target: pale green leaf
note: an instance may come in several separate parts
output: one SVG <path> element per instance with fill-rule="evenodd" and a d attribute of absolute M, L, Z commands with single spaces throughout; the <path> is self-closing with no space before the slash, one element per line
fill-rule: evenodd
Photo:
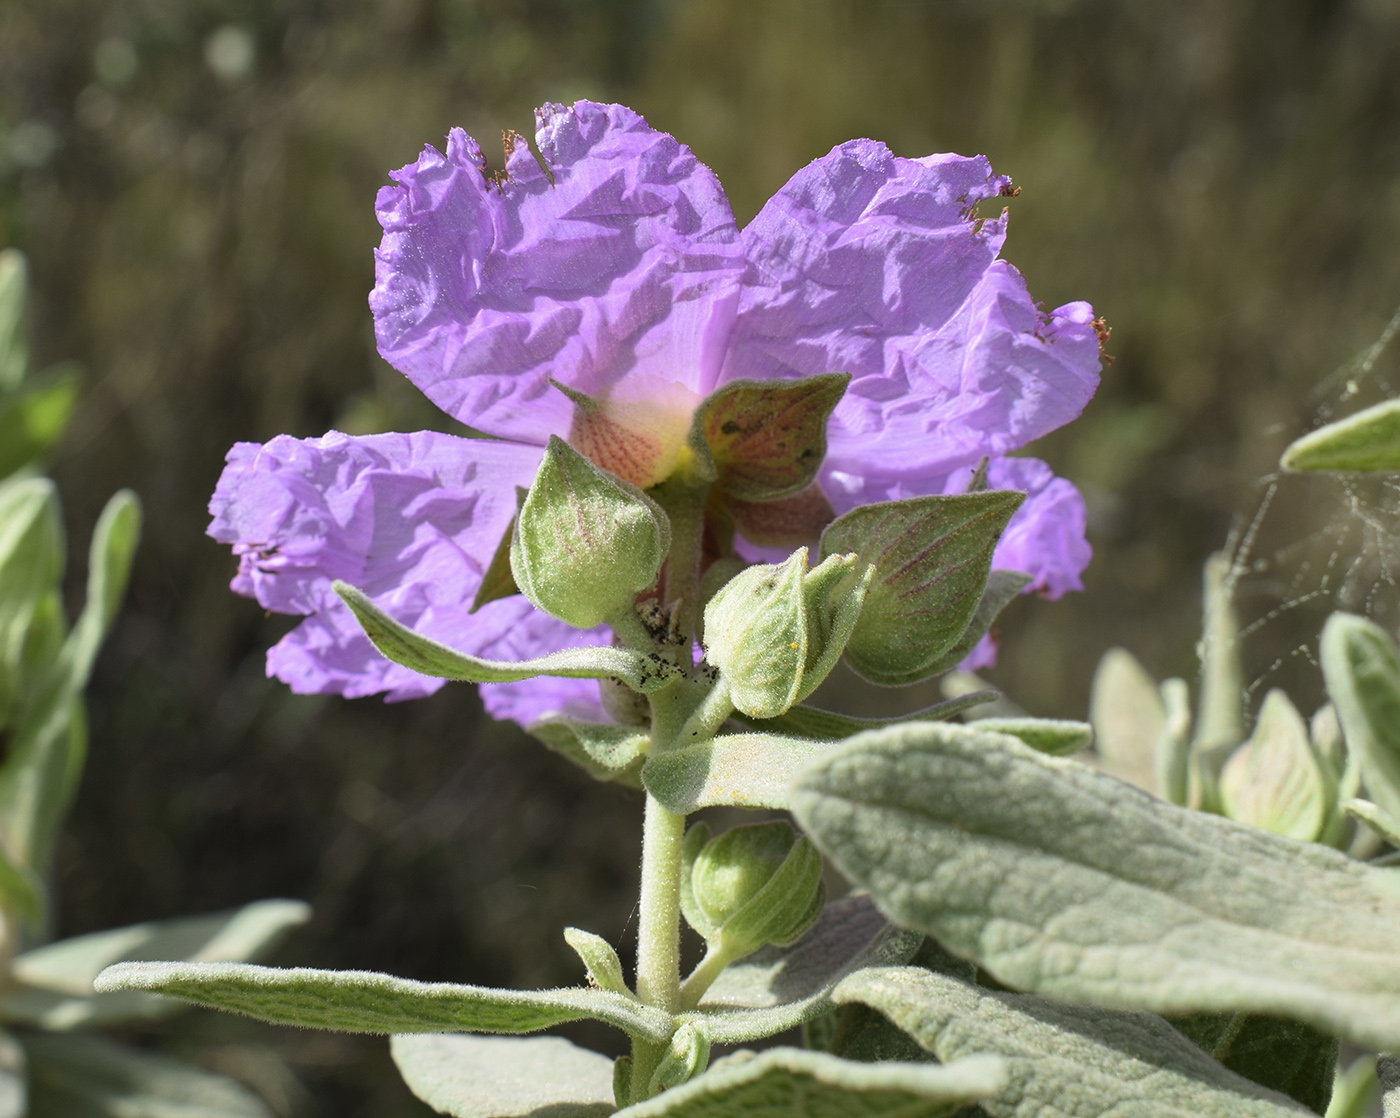
<path fill-rule="evenodd" d="M 859 1002 L 877 1009 L 944 1062 L 991 1054 L 1007 1060 L 1007 1083 L 995 1097 L 983 1100 L 981 1107 L 994 1118 L 1039 1118 L 1045 1114 L 1128 1115 L 1142 1118 L 1283 1118 L 1309 1113 L 1291 1099 L 1261 1087 L 1217 1063 L 1158 1016 L 1062 1004 L 1032 995 L 983 989 L 946 975 L 908 967 L 864 970 L 843 981 L 833 995 L 838 1003 Z"/>
<path fill-rule="evenodd" d="M 64 536 L 56 488 L 47 478 L 28 478 L 0 485 L 0 729 L 4 728 L 14 715 L 15 704 L 24 702 L 32 681 L 22 680 L 24 654 L 36 612 L 61 579 L 64 562 Z"/>
<path fill-rule="evenodd" d="M 832 740 L 839 740 L 859 732 L 912 721 L 937 721 L 947 719 L 998 698 L 998 691 L 985 689 L 944 701 L 908 714 L 889 718 L 872 718 L 856 717 L 803 706 L 795 706 L 774 719 L 755 719 L 737 712 L 734 718 L 757 730 L 776 734 Z"/>
<path fill-rule="evenodd" d="M 952 670 L 942 677 L 939 682 L 940 689 L 947 701 L 957 701 L 976 696 L 992 695 L 964 713 L 962 717 L 965 722 L 973 722 L 991 718 L 1017 718 L 1030 717 L 1026 711 L 1002 693 L 990 688 L 987 682 L 974 673 L 962 670 Z"/>
<path fill-rule="evenodd" d="M 1170 803 L 1184 805 L 1188 802 L 1192 719 L 1188 686 L 1184 680 L 1173 677 L 1162 682 L 1159 691 L 1166 713 L 1166 719 L 1155 753 L 1156 787 L 1159 794 Z"/>
<path fill-rule="evenodd" d="M 1322 427 L 1294 441 L 1281 456 L 1280 467 L 1294 471 L 1347 471 L 1388 472 L 1400 470 L 1400 400 L 1389 400 Z"/>
<path fill-rule="evenodd" d="M 1047 757 L 1008 737 L 944 723 L 871 731 L 838 745 L 797 777 L 790 804 L 801 824 L 851 881 L 868 889 L 895 922 L 931 934 L 1008 985 L 1054 997 L 1166 1013 L 1245 1011 L 1291 1017 L 1376 1050 L 1400 1046 L 1400 878 L 1321 846 L 1299 843 L 1215 816 L 1170 806 L 1073 760 Z"/>
<path fill-rule="evenodd" d="M 464 654 L 414 632 L 377 608 L 360 590 L 338 580 L 332 586 L 353 613 L 371 641 L 386 658 L 427 676 L 472 682 L 510 682 L 541 676 L 597 679 L 620 678 L 636 691 L 649 692 L 666 685 L 677 675 L 677 669 L 659 657 L 607 646 L 593 646 L 562 650 L 538 659 L 514 663 L 489 661 Z"/>
<path fill-rule="evenodd" d="M 1090 721 L 1093 726 L 1098 757 L 1103 770 L 1148 792 L 1156 791 L 1155 751 L 1166 724 L 1166 710 L 1156 682 L 1127 649 L 1115 647 L 1103 654 L 1095 671 L 1090 692 Z"/>
<path fill-rule="evenodd" d="M 1400 819 L 1400 657 L 1393 639 L 1377 625 L 1364 618 L 1340 612 L 1330 616 L 1324 627 L 1321 640 L 1321 661 L 1328 692 L 1337 712 L 1349 752 L 1358 759 L 1361 774 L 1374 802 L 1389 815 Z"/>
<path fill-rule="evenodd" d="M 558 1037 L 510 1038 L 444 1034 L 402 1034 L 391 1037 L 391 1054 L 405 1082 L 415 1095 L 439 1112 L 459 1118 L 601 1118 L 613 1112 L 613 1061 Z"/>
<path fill-rule="evenodd" d="M 577 764 L 597 780 L 614 781 L 633 787 L 641 787 L 640 770 L 650 744 L 650 734 L 646 728 L 609 723 L 597 723 L 566 719 L 550 719 L 537 722 L 528 727 L 528 732 L 543 744 Z"/>
<path fill-rule="evenodd" d="M 584 963 L 590 982 L 603 989 L 630 996 L 620 960 L 611 944 L 601 936 L 574 927 L 566 927 L 563 932 L 564 939 Z"/>
<path fill-rule="evenodd" d="M 1400 848 L 1400 821 L 1373 803 L 1359 799 L 1350 799 L 1343 802 L 1341 806 L 1346 814 L 1366 824 L 1390 845 Z"/>
<path fill-rule="evenodd" d="M 1244 695 L 1238 619 L 1233 600 L 1235 574 L 1233 562 L 1226 554 L 1217 552 L 1208 558 L 1203 568 L 1203 612 L 1202 635 L 1198 648 L 1201 662 L 1199 706 L 1192 749 L 1195 763 L 1195 775 L 1200 784 L 1199 805 L 1208 811 L 1219 808 L 1216 784 L 1219 769 L 1233 749 L 1244 740 Z"/>
<path fill-rule="evenodd" d="M 23 1037 L 30 1070 L 30 1118 L 272 1118 L 270 1109 L 249 1089 L 225 1077 L 205 1072 L 181 1061 L 110 1042 L 104 1038 L 79 1034 L 47 1035 L 34 1032 Z"/>
<path fill-rule="evenodd" d="M 1326 1111 L 1326 1118 L 1367 1118 L 1372 1114 L 1375 1103 L 1379 1101 L 1380 1089 L 1376 1074 L 1376 1057 L 1372 1055 L 1362 1055 L 1351 1062 L 1344 1071 L 1339 1068 L 1334 1085 L 1331 1101 Z"/>
<path fill-rule="evenodd" d="M 703 807 L 722 806 L 781 809 L 787 807 L 787 788 L 801 764 L 832 747 L 833 742 L 761 733 L 725 734 L 703 743 L 651 756 L 642 769 L 642 781 L 649 792 L 671 812 L 684 815 Z"/>
<path fill-rule="evenodd" d="M 7 1032 L 0 1032 L 0 1118 L 26 1118 L 29 1110 L 29 1098 L 26 1054 L 22 1045 L 15 1036 Z"/>
<path fill-rule="evenodd" d="M 978 729 L 1005 734 L 1016 738 L 1040 752 L 1056 756 L 1072 754 L 1089 748 L 1094 743 L 1094 730 L 1090 724 L 1078 721 L 1034 718 L 992 718 L 977 720 Z"/>
<path fill-rule="evenodd" d="M 924 937 L 891 927 L 867 896 L 850 896 L 828 904 L 808 932 L 791 947 L 763 949 L 724 970 L 702 998 L 698 1012 L 685 1015 L 686 1019 L 703 1020 L 713 1043 L 743 1043 L 779 1033 L 813 1019 L 830 1007 L 829 993 L 843 977 L 865 966 L 896 965 L 910 961 Z"/>
<path fill-rule="evenodd" d="M 574 988 L 522 991 L 412 981 L 374 972 L 268 968 L 232 963 L 170 963 L 138 962 L 117 964 L 104 970 L 93 985 L 99 992 L 138 990 L 169 995 L 192 1003 L 243 1014 L 273 1023 L 363 1033 L 467 1031 L 518 1034 L 538 1031 L 570 1020 L 596 1019 L 652 1041 L 665 1041 L 672 1033 L 672 1019 L 663 1012 L 606 990 Z"/>
<path fill-rule="evenodd" d="M 4 850 L 0 848 L 0 901 L 7 907 L 30 921 L 37 921 L 41 918 L 43 909 L 42 884 L 32 870 L 14 865 L 5 854 Z"/>
<path fill-rule="evenodd" d="M 822 533 L 821 556 L 854 553 L 876 570 L 845 656 L 856 672 L 877 683 L 893 685 L 915 682 L 937 672 L 973 621 L 988 582 L 992 553 L 1004 527 L 1025 498 L 1016 491 L 990 491 L 949 496 L 933 496 L 862 506 L 838 518 Z"/>
<path fill-rule="evenodd" d="M 1005 1064 L 992 1056 L 965 1060 L 944 1066 L 899 1063 L 865 1064 L 843 1060 L 824 1053 L 790 1048 L 774 1048 L 757 1055 L 743 1051 L 715 1064 L 707 1073 L 660 1096 L 618 1111 L 618 1118 L 731 1118 L 741 1115 L 787 1118 L 937 1118 L 1002 1089 L 1005 1079 Z"/>
<path fill-rule="evenodd" d="M 179 1001 L 129 990 L 94 995 L 93 981 L 106 966 L 125 961 L 250 961 L 267 955 L 292 929 L 306 922 L 312 913 L 303 901 L 265 899 L 231 912 L 145 923 L 61 940 L 21 954 L 14 960 L 11 973 L 16 982 L 0 994 L 0 1007 L 5 1017 L 53 1031 L 165 1016 L 185 1008 Z"/>
<path fill-rule="evenodd" d="M 27 289 L 27 267 L 24 255 L 18 249 L 8 248 L 0 252 L 0 393 L 10 392 L 19 387 L 25 376 L 28 364 L 28 350 L 24 323 Z"/>
<path fill-rule="evenodd" d="M 32 378 L 13 393 L 0 396 L 0 478 L 7 477 L 24 466 L 46 455 L 66 429 L 76 401 L 81 375 L 76 366 L 65 364 L 45 371 L 42 375 Z"/>
<path fill-rule="evenodd" d="M 1272 688 L 1265 697 L 1250 739 L 1229 757 L 1219 776 L 1219 793 L 1222 812 L 1230 818 L 1302 841 L 1318 840 L 1335 798 L 1335 785 L 1312 747 L 1307 728 L 1295 706 L 1282 690 Z"/>

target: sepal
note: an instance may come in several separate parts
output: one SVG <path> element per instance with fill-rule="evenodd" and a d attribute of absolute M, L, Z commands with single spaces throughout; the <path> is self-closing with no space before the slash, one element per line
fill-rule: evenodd
<path fill-rule="evenodd" d="M 631 610 L 638 594 L 654 585 L 670 547 L 670 522 L 659 506 L 635 486 L 597 466 L 556 436 L 552 436 L 533 482 L 517 516 L 510 549 L 510 570 L 522 593 L 539 609 L 574 627 L 587 630 Z"/>
<path fill-rule="evenodd" d="M 681 1025 L 671 1039 L 666 1051 L 652 1075 L 648 1088 L 648 1096 L 654 1096 L 663 1091 L 689 1081 L 705 1070 L 709 1063 L 710 1043 L 703 1021 L 688 1021 Z"/>

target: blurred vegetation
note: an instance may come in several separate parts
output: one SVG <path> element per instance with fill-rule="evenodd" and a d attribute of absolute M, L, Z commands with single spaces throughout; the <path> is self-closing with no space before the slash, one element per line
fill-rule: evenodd
<path fill-rule="evenodd" d="M 92 753 L 76 816 L 57 854 L 62 934 L 281 895 L 310 899 L 318 915 L 286 958 L 440 979 L 525 984 L 579 980 L 557 929 L 568 922 L 620 939 L 633 902 L 639 800 L 594 784 L 511 728 L 486 721 L 465 687 L 401 706 L 295 697 L 263 678 L 263 651 L 290 625 L 226 591 L 233 560 L 203 535 L 206 503 L 230 443 L 292 433 L 440 426 L 448 422 L 374 354 L 368 310 L 377 186 L 455 124 L 482 138 L 529 125 L 534 104 L 583 96 L 628 102 L 716 169 L 742 222 L 799 166 L 853 135 L 885 139 L 898 153 L 983 152 L 1019 183 L 1006 253 L 1047 306 L 1087 298 L 1115 327 L 1103 387 L 1083 419 L 1035 448 L 1086 491 L 1096 554 L 1083 595 L 1011 609 L 995 680 L 1036 714 L 1083 716 L 1092 666 L 1108 645 L 1127 644 L 1157 676 L 1194 676 L 1201 561 L 1256 510 L 1280 449 L 1314 422 L 1400 388 L 1400 346 L 1356 384 L 1328 376 L 1376 341 L 1400 296 L 1400 0 L 670 0 L 1 0 L 0 5 L 0 241 L 30 254 L 34 292 L 31 331 L 37 364 L 77 355 L 87 370 L 73 423 L 52 463 L 73 525 L 90 524 L 115 486 L 138 490 L 149 519 L 128 607 L 99 665 L 91 693 Z M 1292 477 L 1279 484 L 1255 550 L 1264 565 L 1241 585 L 1249 667 L 1304 699 L 1321 691 L 1306 654 L 1330 600 L 1385 615 L 1393 494 Z M 208 1015 L 167 1042 L 253 1037 L 268 1057 L 218 1069 L 256 1083 L 288 1114 L 417 1114 L 378 1041 L 267 1030 Z M 1353 494 L 1376 523 L 1354 540 L 1334 527 Z M 930 697 L 864 691 L 849 703 L 925 703 Z M 1277 603 L 1321 586 L 1315 602 L 1269 617 Z M 1318 575 L 1337 551 L 1338 572 L 1360 557 L 1349 583 Z"/>

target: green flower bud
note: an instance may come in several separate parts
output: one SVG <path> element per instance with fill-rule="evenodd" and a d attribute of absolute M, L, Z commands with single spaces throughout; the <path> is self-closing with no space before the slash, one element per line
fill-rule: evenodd
<path fill-rule="evenodd" d="M 788 945 L 801 936 L 818 916 L 824 900 L 821 856 L 809 839 L 798 836 L 785 820 L 737 827 L 706 843 L 693 860 L 690 885 L 694 905 L 712 930 L 706 939 L 720 942 L 729 958 L 739 958 L 767 944 Z"/>
<path fill-rule="evenodd" d="M 576 628 L 589 629 L 631 608 L 637 595 L 654 584 L 670 547 L 670 523 L 662 510 L 638 488 L 599 468 L 559 438 L 553 436 L 518 516 L 510 550 L 510 569 L 523 594 L 540 609 Z"/>
<path fill-rule="evenodd" d="M 807 548 L 801 548 L 782 564 L 761 564 L 742 570 L 717 592 L 704 611 L 704 636 L 708 658 L 724 678 L 736 708 L 756 718 L 774 718 L 813 691 L 832 669 L 855 625 L 873 572 L 869 569 L 857 574 L 855 555 L 833 555 L 812 571 L 807 568 Z"/>
<path fill-rule="evenodd" d="M 682 1024 L 674 1033 L 666 1051 L 650 1079 L 649 1093 L 652 1097 L 669 1088 L 686 1082 L 707 1068 L 710 1052 L 710 1040 L 702 1023 L 694 1022 Z"/>

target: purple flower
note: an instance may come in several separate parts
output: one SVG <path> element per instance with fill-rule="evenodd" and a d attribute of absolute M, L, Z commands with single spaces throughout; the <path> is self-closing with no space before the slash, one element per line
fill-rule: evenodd
<path fill-rule="evenodd" d="M 582 103 L 538 111 L 538 160 L 521 137 L 509 136 L 505 177 L 492 180 L 476 142 L 454 129 L 444 154 L 430 147 L 378 194 L 377 209 L 384 231 L 371 301 L 380 352 L 453 418 L 504 441 L 466 440 L 431 433 L 293 440 L 235 446 L 211 507 L 214 537 L 233 544 L 242 561 L 233 587 L 274 610 L 308 615 L 269 655 L 269 670 L 298 690 L 414 697 L 442 685 L 379 658 L 329 587 L 334 577 L 353 582 L 398 620 L 468 652 L 503 660 L 609 638 L 572 631 L 515 597 L 468 611 L 513 512 L 515 487 L 529 483 L 549 435 L 565 437 L 601 465 L 646 488 L 675 469 L 694 408 L 707 394 L 737 379 L 775 380 L 839 371 L 853 377 L 831 420 L 819 487 L 837 513 L 870 501 L 964 489 L 978 460 L 988 456 L 990 484 L 1029 492 L 996 551 L 995 566 L 1030 572 L 1034 589 L 1052 597 L 1076 588 L 1089 556 L 1078 492 L 1037 460 L 1004 456 L 1078 415 L 1097 385 L 1099 349 L 1090 307 L 1076 302 L 1046 313 L 1031 301 L 1019 272 L 998 258 L 1007 218 L 979 218 L 974 209 L 1011 189 L 980 157 L 898 158 L 872 140 L 850 141 L 797 173 L 740 232 L 716 177 L 685 147 L 622 106 Z M 537 680 L 482 688 L 491 713 L 528 723 L 553 712 L 602 719 L 596 683 Z"/>

